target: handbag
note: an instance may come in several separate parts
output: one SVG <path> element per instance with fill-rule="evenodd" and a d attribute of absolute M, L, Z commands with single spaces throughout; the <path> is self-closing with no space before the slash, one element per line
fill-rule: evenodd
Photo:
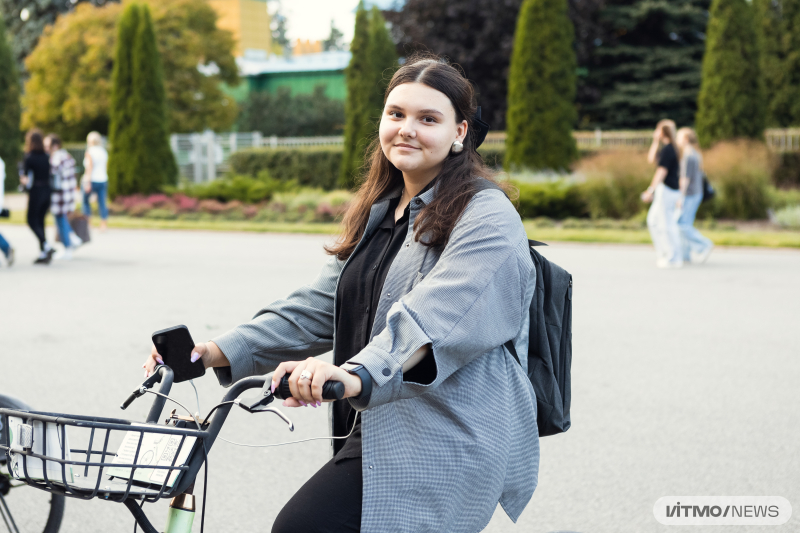
<path fill-rule="evenodd" d="M 710 183 L 705 174 L 703 176 L 703 192 L 702 203 L 712 200 L 716 196 L 716 191 Z"/>

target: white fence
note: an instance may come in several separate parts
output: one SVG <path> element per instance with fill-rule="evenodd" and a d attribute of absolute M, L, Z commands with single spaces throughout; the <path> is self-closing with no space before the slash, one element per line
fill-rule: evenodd
<path fill-rule="evenodd" d="M 217 134 L 209 131 L 198 134 L 173 134 L 170 138 L 171 147 L 176 157 L 182 176 L 194 182 L 210 181 L 227 172 L 230 155 L 241 149 L 255 147 L 278 148 L 329 147 L 341 147 L 343 143 L 343 136 L 313 137 L 264 137 L 260 132 L 232 133 Z M 598 131 L 577 131 L 573 132 L 578 148 L 585 151 L 628 149 L 645 149 L 650 145 L 652 138 L 652 131 Z M 765 130 L 765 141 L 770 148 L 777 152 L 800 152 L 800 128 Z M 483 146 L 501 148 L 505 145 L 506 132 L 489 132 Z"/>

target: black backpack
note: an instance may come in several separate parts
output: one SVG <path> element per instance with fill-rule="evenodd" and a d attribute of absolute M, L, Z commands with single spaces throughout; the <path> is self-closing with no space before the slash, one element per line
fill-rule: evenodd
<path fill-rule="evenodd" d="M 528 376 L 533 386 L 537 401 L 537 424 L 540 437 L 566 432 L 571 427 L 570 412 L 571 391 L 572 333 L 571 329 L 572 315 L 572 276 L 562 268 L 543 257 L 534 247 L 547 245 L 541 242 L 529 240 L 531 257 L 536 271 L 536 284 L 529 310 L 530 318 L 528 354 Z M 477 191 L 491 188 L 501 190 L 494 182 L 481 179 L 475 185 Z M 508 341 L 504 345 L 519 364 L 520 360 L 512 342 Z"/>
<path fill-rule="evenodd" d="M 528 376 L 533 386 L 537 401 L 537 423 L 540 437 L 566 432 L 570 427 L 571 373 L 572 351 L 571 346 L 572 276 L 562 268 L 543 257 L 532 247 L 545 244 L 529 240 L 531 256 L 536 270 L 536 285 L 530 307 L 529 343 L 527 356 L 528 366 Z M 505 346 L 516 360 L 521 362 L 513 344 L 510 340 Z"/>

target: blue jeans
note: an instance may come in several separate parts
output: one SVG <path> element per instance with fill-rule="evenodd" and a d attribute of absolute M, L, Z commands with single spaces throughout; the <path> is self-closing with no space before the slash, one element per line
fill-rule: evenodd
<path fill-rule="evenodd" d="M 2 235 L 1 233 L 0 236 L 0 251 L 7 257 L 8 257 L 10 250 L 10 246 L 9 244 Z"/>
<path fill-rule="evenodd" d="M 107 182 L 91 182 L 91 190 L 89 193 L 83 192 L 83 214 L 87 216 L 92 216 L 91 208 L 89 200 L 92 193 L 96 193 L 100 215 L 103 220 L 108 219 L 107 196 Z"/>
<path fill-rule="evenodd" d="M 678 221 L 681 237 L 682 252 L 684 261 L 689 261 L 691 256 L 691 252 L 701 253 L 707 250 L 713 245 L 712 241 L 704 236 L 693 226 L 698 208 L 702 202 L 703 195 L 702 192 L 694 195 L 686 196 L 683 206 L 682 213 Z"/>
<path fill-rule="evenodd" d="M 56 225 L 57 225 L 60 238 L 65 247 L 69 248 L 71 245 L 70 234 L 72 230 L 70 225 L 68 219 L 67 215 L 55 215 Z"/>

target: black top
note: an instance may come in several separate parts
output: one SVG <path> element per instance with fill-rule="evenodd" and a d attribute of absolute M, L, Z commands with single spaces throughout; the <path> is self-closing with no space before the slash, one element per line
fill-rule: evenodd
<path fill-rule="evenodd" d="M 679 161 L 673 144 L 667 144 L 660 151 L 658 159 L 658 166 L 663 167 L 667 170 L 667 174 L 664 183 L 667 187 L 675 190 L 679 190 Z"/>
<path fill-rule="evenodd" d="M 394 258 L 400 250 L 408 233 L 409 211 L 408 205 L 401 218 L 395 223 L 394 216 L 399 202 L 399 198 L 390 201 L 386 215 L 374 232 L 350 259 L 341 275 L 337 291 L 337 317 L 334 364 L 340 366 L 357 354 L 369 343 L 373 324 L 383 285 Z M 347 400 L 334 401 L 333 412 L 333 436 L 343 436 L 348 435 L 356 413 Z M 361 457 L 361 420 L 360 417 L 352 436 L 345 440 L 334 440 L 334 452 L 337 461 L 346 458 Z"/>
<path fill-rule="evenodd" d="M 23 167 L 23 173 L 27 176 L 31 171 L 33 174 L 33 187 L 49 187 L 50 183 L 50 164 L 49 157 L 44 151 L 32 151 L 27 154 L 24 160 Z"/>

